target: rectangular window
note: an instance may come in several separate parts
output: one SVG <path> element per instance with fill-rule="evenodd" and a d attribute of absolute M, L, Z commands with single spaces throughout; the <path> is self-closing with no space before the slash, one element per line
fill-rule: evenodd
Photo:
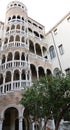
<path fill-rule="evenodd" d="M 68 75 L 70 74 L 70 68 L 67 68 L 65 71 L 67 76 Z"/>
<path fill-rule="evenodd" d="M 58 46 L 60 54 L 63 55 L 64 53 L 63 45 L 62 44 Z"/>

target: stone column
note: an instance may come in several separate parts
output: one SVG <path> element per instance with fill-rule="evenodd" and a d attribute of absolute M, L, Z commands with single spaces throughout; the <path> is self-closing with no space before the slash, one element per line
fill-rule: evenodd
<path fill-rule="evenodd" d="M 23 117 L 19 117 L 19 130 L 23 130 Z"/>
<path fill-rule="evenodd" d="M 0 119 L 0 130 L 2 130 L 3 123 L 3 119 Z"/>

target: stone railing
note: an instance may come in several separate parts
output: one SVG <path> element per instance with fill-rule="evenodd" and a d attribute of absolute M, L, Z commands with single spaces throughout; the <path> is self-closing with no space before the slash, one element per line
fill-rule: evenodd
<path fill-rule="evenodd" d="M 17 80 L 19 81 L 8 82 L 4 84 L 0 85 L 0 95 L 12 92 L 23 89 L 25 89 L 30 86 L 30 81 L 22 80 L 21 81 Z"/>

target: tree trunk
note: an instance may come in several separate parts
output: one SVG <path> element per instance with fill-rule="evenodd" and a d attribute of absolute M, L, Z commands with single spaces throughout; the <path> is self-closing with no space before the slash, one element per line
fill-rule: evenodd
<path fill-rule="evenodd" d="M 70 104 L 66 104 L 62 109 L 62 110 L 59 115 L 56 123 L 55 130 L 58 130 L 61 119 L 62 119 L 63 115 L 67 110 L 70 106 Z"/>

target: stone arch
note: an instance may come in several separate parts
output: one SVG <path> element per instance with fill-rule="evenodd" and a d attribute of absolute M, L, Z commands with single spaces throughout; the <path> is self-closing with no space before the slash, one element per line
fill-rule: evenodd
<path fill-rule="evenodd" d="M 11 80 L 11 73 L 12 72 L 8 71 L 6 73 L 5 83 L 8 82 L 12 81 Z"/>
<path fill-rule="evenodd" d="M 25 71 L 23 68 L 21 76 L 22 80 L 26 80 L 26 76 Z"/>
<path fill-rule="evenodd" d="M 12 59 L 12 52 L 9 52 L 7 57 L 7 61 L 11 61 Z"/>
<path fill-rule="evenodd" d="M 39 66 L 38 69 L 39 78 L 43 77 L 44 76 L 45 76 L 44 68 L 41 66 Z"/>
<path fill-rule="evenodd" d="M 4 43 L 5 44 L 9 43 L 8 42 L 8 38 L 5 38 Z"/>
<path fill-rule="evenodd" d="M 46 57 L 47 50 L 46 47 L 43 46 L 42 49 L 44 58 L 45 57 Z"/>
<path fill-rule="evenodd" d="M 6 31 L 9 31 L 10 29 L 11 28 L 7 27 Z"/>
<path fill-rule="evenodd" d="M 29 51 L 32 51 L 30 52 L 35 53 L 34 50 L 34 45 L 32 41 L 33 40 L 29 40 Z"/>
<path fill-rule="evenodd" d="M 23 37 L 22 36 L 21 40 L 24 44 L 25 41 L 25 38 Z"/>
<path fill-rule="evenodd" d="M 34 64 L 30 64 L 30 68 L 31 72 L 32 80 L 34 83 L 37 79 L 37 75 L 36 66 Z"/>
<path fill-rule="evenodd" d="M 12 35 L 11 34 L 9 42 L 13 42 L 14 40 L 14 36 Z"/>
<path fill-rule="evenodd" d="M 6 57 L 5 55 L 2 55 L 2 64 L 5 63 Z"/>
<path fill-rule="evenodd" d="M 25 53 L 23 51 L 21 55 L 21 60 L 25 60 Z"/>
<path fill-rule="evenodd" d="M 17 23 L 16 29 L 20 29 L 20 25 L 18 24 Z"/>
<path fill-rule="evenodd" d="M 47 76 L 52 75 L 52 73 L 50 69 L 47 69 Z"/>
<path fill-rule="evenodd" d="M 14 60 L 20 60 L 20 54 L 17 50 L 14 55 Z"/>
<path fill-rule="evenodd" d="M 13 80 L 14 79 L 15 80 L 19 80 L 20 78 L 20 73 L 18 69 L 14 70 Z"/>
<path fill-rule="evenodd" d="M 15 29 L 15 25 L 14 24 L 11 26 L 11 30 Z"/>
<path fill-rule="evenodd" d="M 16 35 L 15 41 L 20 41 L 20 36 L 18 35 Z"/>
<path fill-rule="evenodd" d="M 40 56 L 42 56 L 41 48 L 39 44 L 37 42 L 35 45 L 36 50 L 36 54 Z"/>
<path fill-rule="evenodd" d="M 3 84 L 3 75 L 4 74 L 0 73 L 0 85 Z"/>

